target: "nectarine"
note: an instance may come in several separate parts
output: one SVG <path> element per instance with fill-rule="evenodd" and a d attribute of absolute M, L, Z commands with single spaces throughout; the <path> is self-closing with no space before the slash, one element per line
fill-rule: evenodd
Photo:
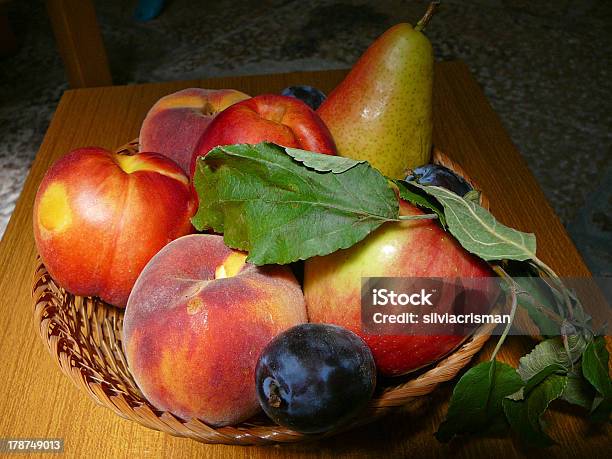
<path fill-rule="evenodd" d="M 47 172 L 40 185 L 34 204 L 33 222 L 35 239 L 38 251 L 49 272 L 58 283 L 73 294 L 98 297 L 117 306 L 125 306 L 132 287 L 141 271 L 152 256 L 170 241 L 193 231 L 189 220 L 195 211 L 195 204 L 187 178 L 175 163 L 160 155 L 144 153 L 132 156 L 119 155 L 101 148 L 92 147 L 74 150 L 57 161 Z"/>

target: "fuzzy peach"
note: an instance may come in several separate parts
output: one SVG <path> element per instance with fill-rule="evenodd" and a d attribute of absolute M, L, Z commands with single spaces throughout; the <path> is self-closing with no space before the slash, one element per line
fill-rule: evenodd
<path fill-rule="evenodd" d="M 97 296 L 114 305 L 123 307 L 138 276 L 150 258 L 169 242 L 192 231 L 190 219 L 195 211 L 195 204 L 187 178 L 175 163 L 160 155 L 144 153 L 132 156 L 118 155 L 101 148 L 91 147 L 74 150 L 60 159 L 48 170 L 39 187 L 34 205 L 33 216 L 34 235 L 38 252 L 53 278 L 71 293 L 86 296 Z"/>
<path fill-rule="evenodd" d="M 249 96 L 237 90 L 227 89 L 216 90 L 197 88 L 187 88 L 163 97 L 154 104 L 146 116 L 141 127 L 139 139 L 141 151 L 154 152 L 161 154 L 177 162 L 185 172 L 189 171 L 191 157 L 199 139 L 215 115 L 235 103 L 249 98 Z"/>
<path fill-rule="evenodd" d="M 130 296 L 124 318 L 123 345 L 131 373 L 146 398 L 158 409 L 169 411 L 183 419 L 197 418 L 214 426 L 230 425 L 246 420 L 259 410 L 255 387 L 255 367 L 261 351 L 278 333 L 307 320 L 303 294 L 297 281 L 288 267 L 272 265 L 260 267 L 245 262 L 246 254 L 225 247 L 222 236 L 194 234 L 173 241 L 158 253 L 142 272 Z"/>

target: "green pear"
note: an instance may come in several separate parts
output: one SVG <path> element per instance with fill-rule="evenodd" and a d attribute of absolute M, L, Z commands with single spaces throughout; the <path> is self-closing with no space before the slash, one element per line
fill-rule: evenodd
<path fill-rule="evenodd" d="M 389 178 L 404 178 L 408 170 L 429 162 L 432 144 L 432 113 L 433 51 L 430 42 L 421 31 L 433 14 L 436 4 L 432 3 L 424 17 L 414 28 L 406 23 L 395 25 L 378 38 L 365 52 L 338 87 L 334 89 L 317 111 L 332 133 L 340 156 L 367 161 Z"/>

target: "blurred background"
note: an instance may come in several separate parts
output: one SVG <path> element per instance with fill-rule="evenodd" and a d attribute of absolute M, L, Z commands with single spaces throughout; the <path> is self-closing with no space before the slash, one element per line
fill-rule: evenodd
<path fill-rule="evenodd" d="M 462 59 L 467 63 L 594 274 L 612 276 L 612 71 L 610 53 L 612 46 L 612 3 L 608 0 L 445 0 L 426 32 L 433 44 L 437 60 Z M 142 2 L 119 0 L 94 0 L 95 11 L 115 85 L 160 81 L 350 67 L 373 40 L 396 22 L 415 23 L 426 9 L 427 1 L 379 0 L 375 1 L 223 0 L 209 1 L 177 0 Z M 45 4 L 39 0 L 0 0 L 0 183 L 0 231 L 2 235 L 28 171 L 62 93 L 69 87 Z"/>

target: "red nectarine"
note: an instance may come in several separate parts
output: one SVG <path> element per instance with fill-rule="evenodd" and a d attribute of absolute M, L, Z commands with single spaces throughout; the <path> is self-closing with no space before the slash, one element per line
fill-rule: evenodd
<path fill-rule="evenodd" d="M 195 211 L 195 204 L 187 178 L 176 163 L 160 155 L 144 153 L 132 156 L 116 154 L 101 148 L 92 147 L 74 150 L 57 161 L 47 172 L 40 185 L 34 204 L 33 227 L 38 252 L 53 278 L 62 286 L 74 294 L 99 297 L 114 305 L 125 306 L 132 287 L 141 271 L 152 256 L 170 241 L 192 231 L 190 219 Z"/>

